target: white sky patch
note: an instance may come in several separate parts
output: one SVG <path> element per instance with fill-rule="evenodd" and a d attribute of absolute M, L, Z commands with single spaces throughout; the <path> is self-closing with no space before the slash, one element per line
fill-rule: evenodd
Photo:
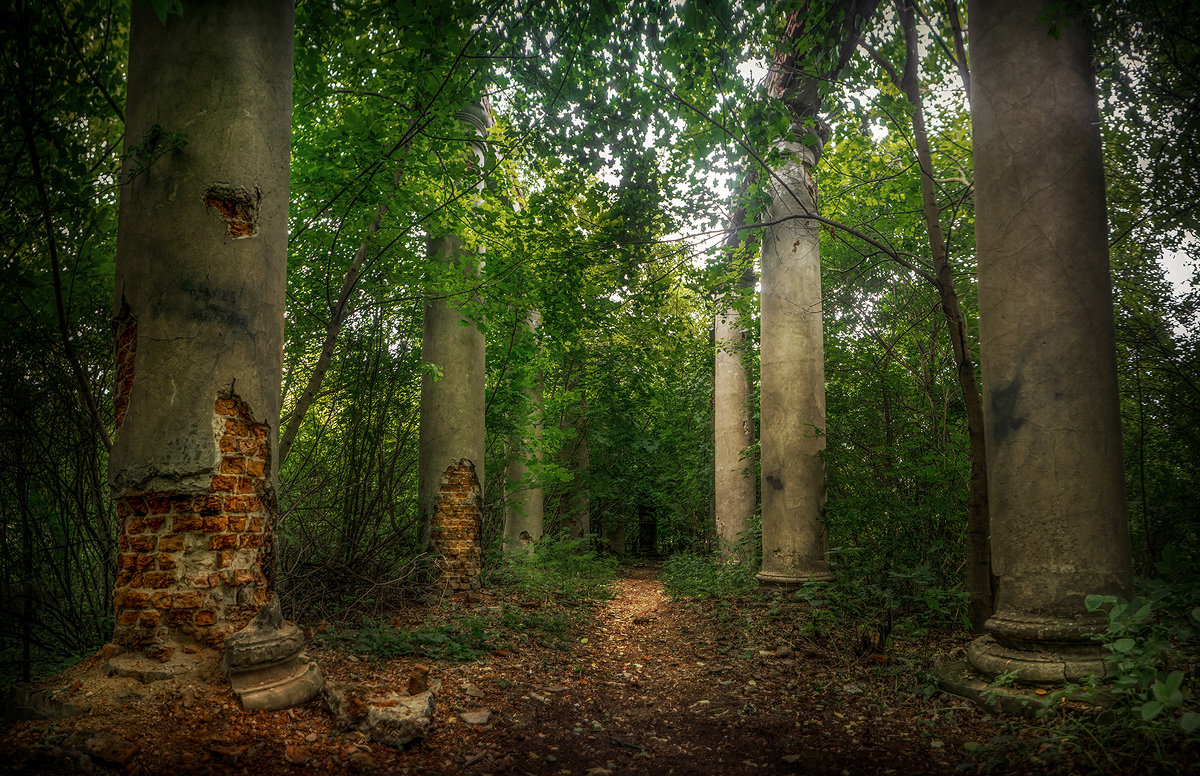
<path fill-rule="evenodd" d="M 1197 263 L 1183 250 L 1164 250 L 1162 256 L 1162 266 L 1176 296 L 1181 296 L 1189 290 L 1198 268 Z"/>

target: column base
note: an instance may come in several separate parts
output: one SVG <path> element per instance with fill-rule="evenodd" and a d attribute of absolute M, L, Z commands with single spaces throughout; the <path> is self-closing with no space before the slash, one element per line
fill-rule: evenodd
<path fill-rule="evenodd" d="M 1020 648 L 1003 645 L 991 635 L 983 635 L 972 642 L 967 651 L 967 657 L 971 668 L 988 679 L 1014 672 L 1016 681 L 1022 684 L 1041 686 L 1060 686 L 1070 682 L 1080 682 L 1091 676 L 1103 677 L 1108 671 L 1105 650 L 1100 644 L 1046 642 L 1038 648 Z"/>
<path fill-rule="evenodd" d="M 1008 686 L 999 687 L 992 685 L 964 659 L 934 667 L 932 673 L 936 678 L 939 689 L 970 701 L 989 712 L 998 715 L 1004 714 L 1033 719 L 1047 707 L 1046 694 L 1040 695 L 1034 687 Z M 1113 702 L 1112 694 L 1101 692 L 1081 693 L 1073 694 L 1065 698 L 1068 706 L 1078 709 L 1091 710 L 1108 708 Z"/>
<path fill-rule="evenodd" d="M 834 580 L 834 574 L 827 570 L 818 570 L 807 572 L 779 572 L 763 570 L 756 574 L 756 578 L 762 587 L 772 587 L 797 588 L 808 582 L 825 582 Z"/>

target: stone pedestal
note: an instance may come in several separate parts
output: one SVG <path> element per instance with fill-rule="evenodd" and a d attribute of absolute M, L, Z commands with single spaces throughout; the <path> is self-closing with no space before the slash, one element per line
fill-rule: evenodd
<path fill-rule="evenodd" d="M 244 629 L 226 639 L 224 662 L 232 688 L 246 710 L 274 711 L 302 704 L 313 698 L 321 691 L 324 681 L 320 668 L 302 652 L 303 634 L 294 624 L 284 622 L 277 598 L 273 598 Z"/>
<path fill-rule="evenodd" d="M 1085 610 L 1087 594 L 1132 595 L 1132 582 L 1118 403 L 1113 316 L 1099 122 L 1083 21 L 1060 25 L 1061 37 L 1050 36 L 1040 0 L 982 0 L 971 3 L 980 333 L 996 612 L 967 654 L 972 668 L 987 677 L 1015 671 L 1019 682 L 1053 685 L 1105 673 L 1104 654 L 1093 637 L 1105 629 L 1106 617 Z"/>
<path fill-rule="evenodd" d="M 810 580 L 831 580 L 828 562 L 828 541 L 824 518 L 826 497 L 824 451 L 825 403 L 821 283 L 817 223 L 805 217 L 816 213 L 816 187 L 810 171 L 816 160 L 812 150 L 797 143 L 783 144 L 787 162 L 775 174 L 771 207 L 764 220 L 772 224 L 763 236 L 761 295 L 761 480 L 763 568 L 757 579 L 766 584 L 798 585 Z"/>

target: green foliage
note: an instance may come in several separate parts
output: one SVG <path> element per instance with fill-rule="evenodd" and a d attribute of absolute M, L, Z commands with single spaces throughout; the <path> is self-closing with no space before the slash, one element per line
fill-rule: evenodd
<path fill-rule="evenodd" d="M 357 629 L 329 629 L 319 637 L 327 646 L 371 655 L 378 658 L 421 657 L 437 660 L 466 661 L 478 659 L 497 646 L 496 636 L 481 619 L 473 617 L 457 617 L 453 622 L 427 627 L 408 629 L 397 628 L 385 620 L 365 620 Z"/>
<path fill-rule="evenodd" d="M 523 597 L 535 600 L 565 602 L 577 604 L 603 600 L 611 596 L 610 584 L 615 574 L 616 559 L 612 557 L 598 557 L 588 538 L 574 539 L 562 534 L 545 537 L 529 546 L 506 555 L 503 564 L 491 568 L 489 572 L 489 584 L 499 585 L 513 590 Z"/>
<path fill-rule="evenodd" d="M 1189 680 L 1183 669 L 1173 667 L 1171 663 L 1197 659 L 1200 643 L 1200 581 L 1195 570 L 1170 551 L 1159 564 L 1160 578 L 1142 581 L 1140 595 L 1129 602 L 1113 595 L 1088 595 L 1085 603 L 1089 611 L 1107 611 L 1108 627 L 1102 639 L 1112 654 L 1110 672 L 1104 679 L 1112 686 L 1104 690 L 1118 696 L 1120 709 L 1124 710 L 1127 723 L 1153 730 L 1156 720 L 1174 720 L 1184 735 L 1195 735 L 1200 728 L 1200 710 L 1195 701 L 1198 686 L 1194 676 Z"/>
<path fill-rule="evenodd" d="M 668 593 L 673 596 L 703 599 L 721 599 L 729 597 L 744 597 L 755 593 L 758 583 L 755 577 L 757 565 L 730 560 L 724 561 L 715 557 L 684 552 L 673 554 L 664 564 L 660 576 Z"/>

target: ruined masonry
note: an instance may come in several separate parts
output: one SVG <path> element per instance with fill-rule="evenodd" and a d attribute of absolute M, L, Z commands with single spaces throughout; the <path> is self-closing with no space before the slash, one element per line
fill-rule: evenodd
<path fill-rule="evenodd" d="M 439 563 L 442 587 L 451 592 L 480 589 L 481 585 L 482 556 L 480 546 L 482 519 L 482 493 L 473 462 L 464 458 L 451 465 L 444 471 L 432 515 L 431 545 L 433 552 L 441 556 Z"/>
<path fill-rule="evenodd" d="M 268 599 L 269 585 L 262 569 L 267 568 L 270 503 L 274 496 L 268 481 L 268 427 L 254 421 L 249 407 L 235 395 L 216 399 L 213 425 L 219 432 L 220 463 L 208 493 L 126 492 L 116 500 L 121 527 L 114 607 L 117 623 L 113 640 L 120 645 L 145 651 L 148 656 L 167 659 L 172 641 L 219 648 L 227 636 L 245 626 Z"/>

